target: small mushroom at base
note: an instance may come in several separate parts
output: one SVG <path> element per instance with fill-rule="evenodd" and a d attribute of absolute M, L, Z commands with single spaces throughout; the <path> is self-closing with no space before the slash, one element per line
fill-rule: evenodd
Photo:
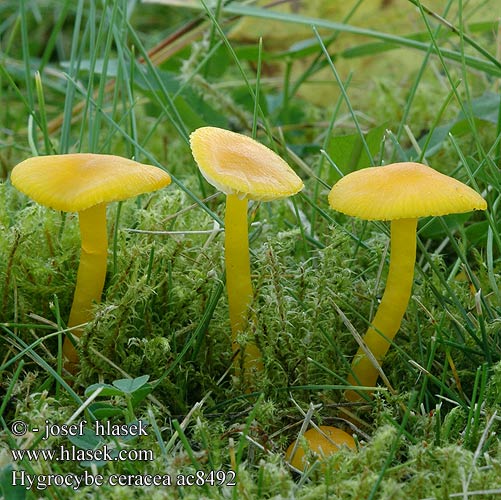
<path fill-rule="evenodd" d="M 354 438 L 346 432 L 338 428 L 330 426 L 319 426 L 318 429 L 312 428 L 306 431 L 302 436 L 306 442 L 308 450 L 321 460 L 339 452 L 343 447 L 353 450 L 357 450 Z M 288 463 L 296 469 L 303 471 L 311 465 L 309 462 L 303 446 L 295 440 L 289 446 L 286 452 L 285 457 Z"/>

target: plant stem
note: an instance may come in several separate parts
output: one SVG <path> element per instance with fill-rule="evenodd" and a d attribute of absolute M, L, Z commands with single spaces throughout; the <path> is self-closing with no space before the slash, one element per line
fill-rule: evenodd
<path fill-rule="evenodd" d="M 79 217 L 81 241 L 81 253 L 73 302 L 67 326 L 71 327 L 88 322 L 92 317 L 91 310 L 93 303 L 100 301 L 106 275 L 107 261 L 107 245 L 106 204 L 102 203 L 83 211 L 79 212 Z M 78 354 L 67 336 L 64 342 L 63 353 L 70 363 L 77 364 L 78 360 Z M 72 335 L 81 336 L 81 329 L 72 330 Z"/>
<path fill-rule="evenodd" d="M 232 333 L 232 349 L 234 353 L 239 349 L 237 338 L 238 333 L 244 331 L 248 322 L 249 307 L 252 301 L 253 294 L 250 271 L 250 260 L 248 242 L 247 199 L 239 199 L 238 195 L 228 194 L 226 201 L 225 228 L 225 246 L 226 284 L 228 297 L 230 321 Z M 262 369 L 261 354 L 257 346 L 253 343 L 249 343 L 246 347 L 242 367 L 245 374 L 253 368 L 258 370 Z M 242 355 L 235 357 L 234 361 L 235 367 L 239 366 Z"/>
<path fill-rule="evenodd" d="M 412 287 L 416 254 L 416 239 L 417 219 L 399 219 L 391 222 L 391 250 L 389 270 L 386 287 L 377 312 L 363 339 L 366 346 L 380 365 L 389 348 L 390 344 L 400 327 L 401 322 L 409 301 Z M 348 384 L 374 387 L 378 377 L 378 370 L 366 354 L 363 348 L 359 347 L 351 366 L 352 373 L 348 376 Z M 356 391 L 348 390 L 345 397 L 351 401 L 361 400 L 361 396 Z"/>

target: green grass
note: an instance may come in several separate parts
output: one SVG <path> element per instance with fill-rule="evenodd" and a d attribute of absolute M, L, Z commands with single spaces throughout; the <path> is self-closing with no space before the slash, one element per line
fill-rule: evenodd
<path fill-rule="evenodd" d="M 190 8 L 134 2 L 6 0 L 0 7 L 0 438 L 0 486 L 6 499 L 55 498 L 243 498 L 352 499 L 497 498 L 501 493 L 501 299 L 500 288 L 501 260 L 501 147 L 499 39 L 494 0 L 436 2 L 427 6 L 404 0 L 384 7 L 359 1 L 340 7 L 334 2 L 312 2 L 312 11 L 234 2 L 185 2 Z M 343 397 L 351 359 L 384 290 L 387 270 L 389 225 L 362 221 L 331 211 L 326 198 L 330 188 L 343 175 L 357 169 L 396 161 L 421 161 L 470 185 L 488 200 L 487 212 L 420 220 L 414 290 L 403 323 L 382 367 L 385 374 L 372 400 L 350 405 Z M 79 256 L 77 217 L 38 206 L 10 186 L 9 172 L 28 156 L 69 152 L 112 153 L 165 168 L 174 180 L 168 188 L 108 207 L 110 243 L 107 278 L 103 297 L 81 340 L 81 370 L 73 379 L 63 378 L 61 348 L 72 299 Z M 306 189 L 293 199 L 249 205 L 254 320 L 238 339 L 242 345 L 255 338 L 263 354 L 265 367 L 251 391 L 233 377 L 228 312 L 224 283 L 224 198 L 200 177 L 187 143 L 191 131 L 204 124 L 228 128 L 256 138 L 282 155 L 303 179 Z M 339 426 L 355 435 L 358 452 L 343 451 L 298 475 L 285 462 L 284 452 L 307 422 Z M 11 450 L 61 447 L 78 449 L 153 450 L 152 460 L 127 459 L 96 462 L 14 459 Z M 44 480 L 49 475 L 124 475 L 133 484 L 32 489 L 10 487 L 13 468 Z M 83 436 L 56 436 L 44 441 L 40 432 L 15 437 L 11 424 L 18 419 L 44 430 L 47 421 L 57 424 L 88 422 Z M 147 436 L 97 436 L 94 421 L 118 424 L 148 423 Z M 136 482 L 147 475 L 164 474 L 165 486 L 141 486 Z M 175 483 L 196 474 L 209 480 L 190 486 Z"/>

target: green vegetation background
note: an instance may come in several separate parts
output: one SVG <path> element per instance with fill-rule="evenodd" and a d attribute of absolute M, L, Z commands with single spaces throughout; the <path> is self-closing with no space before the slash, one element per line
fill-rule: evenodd
<path fill-rule="evenodd" d="M 163 1 L 163 5 L 133 1 L 6 0 L 0 5 L 0 395 L 0 482 L 5 498 L 340 498 L 496 498 L 501 494 L 501 446 L 499 440 L 501 393 L 501 264 L 500 166 L 501 149 L 499 31 L 495 0 L 433 2 L 426 6 L 416 1 L 311 1 L 306 9 L 294 0 L 267 9 L 266 3 Z M 328 209 L 327 192 L 340 176 L 358 168 L 406 160 L 421 161 L 472 186 L 488 200 L 487 212 L 421 220 L 413 294 L 400 331 L 382 367 L 390 383 L 364 404 L 348 404 L 342 399 L 349 365 L 357 345 L 351 331 L 364 332 L 385 286 L 389 226 L 351 219 Z M 28 156 L 81 151 L 118 154 L 166 168 L 175 182 L 164 190 L 108 207 L 110 243 L 108 274 L 103 297 L 83 335 L 81 371 L 69 385 L 61 375 L 61 339 L 71 303 L 79 257 L 79 238 L 76 214 L 63 214 L 38 206 L 12 188 L 7 178 L 14 165 Z M 200 178 L 186 139 L 191 131 L 202 125 L 220 126 L 256 137 L 284 157 L 305 182 L 305 191 L 290 200 L 249 205 L 254 320 L 239 340 L 257 339 L 264 356 L 264 371 L 250 391 L 232 377 L 229 321 L 225 294 L 223 238 L 224 197 Z M 32 427 L 65 422 L 79 410 L 76 420 L 97 418 L 118 423 L 146 420 L 150 425 L 147 438 L 106 440 L 113 449 L 153 449 L 155 460 L 85 464 L 24 461 L 14 465 L 10 449 L 68 446 L 90 449 L 105 444 L 91 433 L 76 442 L 60 437 L 44 443 L 37 434 L 13 437 L 9 423 L 22 419 Z M 30 492 L 9 486 L 14 466 L 31 474 L 83 473 L 85 469 L 106 474 L 177 474 L 234 469 L 238 486 L 149 487 L 57 488 Z M 357 436 L 359 452 L 342 452 L 300 474 L 290 470 L 283 456 L 288 445 L 308 422 L 340 426 Z M 90 405 L 83 405 L 98 387 L 102 391 Z"/>

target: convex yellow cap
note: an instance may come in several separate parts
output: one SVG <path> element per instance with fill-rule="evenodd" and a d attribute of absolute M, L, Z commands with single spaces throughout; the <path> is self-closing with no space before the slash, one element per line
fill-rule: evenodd
<path fill-rule="evenodd" d="M 41 156 L 29 158 L 15 166 L 11 174 L 11 182 L 20 191 L 42 205 L 58 210 L 79 212 L 101 203 L 123 200 L 140 194 L 157 190 L 170 184 L 171 178 L 167 173 L 158 167 L 142 164 L 132 160 L 112 155 L 85 153 Z"/>
<path fill-rule="evenodd" d="M 415 218 L 468 212 L 474 210 L 485 210 L 487 206 L 486 202 L 476 191 L 459 181 L 422 164 L 410 162 L 402 162 L 379 167 L 371 167 L 355 171 L 345 176 L 334 185 L 328 196 L 330 207 L 345 214 L 367 220 L 392 220 L 406 218 Z"/>
<path fill-rule="evenodd" d="M 194 131 L 190 136 L 190 144 L 194 158 L 198 165 L 202 174 L 208 182 L 226 194 L 234 194 L 241 198 L 247 198 L 255 200 L 266 201 L 287 197 L 295 194 L 303 188 L 303 182 L 283 159 L 264 145 L 246 136 L 223 129 L 212 127 L 203 127 Z"/>

